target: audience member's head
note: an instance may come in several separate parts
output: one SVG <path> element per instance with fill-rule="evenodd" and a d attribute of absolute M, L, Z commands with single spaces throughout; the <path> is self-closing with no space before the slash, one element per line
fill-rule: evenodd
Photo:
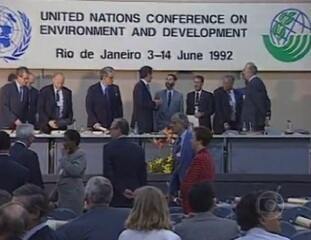
<path fill-rule="evenodd" d="M 100 79 L 103 83 L 105 85 L 109 85 L 113 84 L 114 73 L 114 69 L 112 67 L 108 66 L 103 68 L 100 70 Z"/>
<path fill-rule="evenodd" d="M 227 75 L 223 77 L 223 87 L 225 91 L 229 91 L 233 89 L 233 84 L 234 86 L 235 79 L 233 75 Z"/>
<path fill-rule="evenodd" d="M 23 67 L 18 67 L 16 70 L 16 81 L 22 86 L 26 86 L 27 81 L 29 76 L 29 72 L 30 73 L 27 67 L 21 66 Z"/>
<path fill-rule="evenodd" d="M 247 62 L 243 70 L 243 74 L 242 74 L 245 79 L 245 80 L 249 81 L 250 80 L 252 76 L 256 75 L 258 70 L 256 65 L 253 63 L 251 62 Z"/>
<path fill-rule="evenodd" d="M 18 238 L 21 235 L 26 231 L 28 224 L 28 213 L 24 207 L 20 204 L 11 202 L 4 205 L 0 207 L 0 240 L 5 240 Z"/>
<path fill-rule="evenodd" d="M 280 214 L 279 207 L 275 200 L 275 197 L 272 192 L 266 192 L 260 191 L 262 192 L 256 192 L 248 194 L 241 199 L 236 208 L 237 221 L 243 231 L 247 231 L 253 228 L 258 227 L 262 228 L 269 232 L 278 233 L 281 231 L 280 224 Z"/>
<path fill-rule="evenodd" d="M 189 121 L 187 115 L 183 113 L 175 113 L 171 118 L 170 127 L 173 131 L 176 134 L 180 136 L 187 128 L 188 130 L 189 125 Z"/>
<path fill-rule="evenodd" d="M 22 125 L 18 125 L 16 129 L 16 136 L 17 140 L 22 142 L 26 144 L 28 148 L 31 145 L 35 137 L 34 136 L 34 126 L 31 124 L 20 124 Z"/>
<path fill-rule="evenodd" d="M 165 85 L 168 90 L 172 90 L 174 87 L 177 80 L 177 76 L 174 74 L 168 74 L 166 80 Z"/>
<path fill-rule="evenodd" d="M 16 74 L 12 73 L 11 72 L 8 76 L 8 82 L 14 82 L 15 81 L 17 77 L 16 78 Z"/>
<path fill-rule="evenodd" d="M 129 229 L 141 231 L 147 231 L 165 229 L 171 229 L 170 222 L 169 213 L 167 201 L 163 193 L 157 188 L 150 186 L 146 186 L 140 188 L 135 191 L 134 196 L 134 204 L 130 214 L 126 222 L 126 227 Z"/>
<path fill-rule="evenodd" d="M 13 192 L 13 197 L 12 201 L 21 203 L 29 213 L 29 228 L 32 228 L 40 223 L 49 210 L 49 202 L 47 194 L 39 187 L 35 185 L 31 184 L 27 184 L 20 187 Z"/>
<path fill-rule="evenodd" d="M 200 127 L 195 127 L 193 130 L 194 136 L 192 139 L 192 145 L 194 150 L 197 151 L 201 150 L 202 149 L 207 147 L 212 138 L 212 134 L 210 130 L 207 128 L 203 126 L 198 126 Z"/>
<path fill-rule="evenodd" d="M 118 118 L 120 119 L 116 119 L 112 122 L 110 130 L 111 137 L 115 139 L 120 137 L 123 136 L 127 136 L 129 133 L 129 124 L 126 119 L 124 119 Z"/>
<path fill-rule="evenodd" d="M 192 187 L 189 192 L 188 197 L 189 203 L 193 213 L 199 213 L 211 211 L 215 204 L 215 193 L 212 184 L 208 182 L 201 182 L 203 183 L 198 183 L 192 186 Z"/>
<path fill-rule="evenodd" d="M 35 80 L 35 75 L 33 73 L 29 73 L 28 79 L 26 83 L 27 87 L 29 87 L 29 88 L 34 84 Z"/>
<path fill-rule="evenodd" d="M 149 66 L 143 66 L 139 71 L 139 75 L 140 79 L 143 79 L 149 83 L 151 82 L 152 78 L 153 69 Z"/>
<path fill-rule="evenodd" d="M 194 77 L 194 81 L 193 79 L 194 87 L 195 91 L 201 91 L 203 87 L 204 81 L 204 77 L 201 75 L 197 75 L 195 76 Z"/>
<path fill-rule="evenodd" d="M 66 132 L 64 134 L 64 148 L 67 153 L 70 154 L 74 153 L 77 150 L 80 143 L 80 141 L 81 137 L 79 132 L 73 129 L 68 129 L 70 130 L 66 130 Z"/>
<path fill-rule="evenodd" d="M 58 73 L 53 74 L 52 78 L 52 82 L 55 89 L 57 90 L 61 90 L 63 88 L 65 81 L 65 77 L 63 73 L 58 72 Z"/>
<path fill-rule="evenodd" d="M 111 183 L 107 178 L 99 176 L 95 176 L 95 177 L 90 178 L 87 183 L 85 189 L 85 200 L 86 208 L 89 209 L 96 207 L 108 207 L 112 199 L 113 195 L 113 188 Z"/>
<path fill-rule="evenodd" d="M 11 142 L 9 134 L 4 131 L 0 131 L 0 153 L 8 153 L 10 148 Z"/>
<path fill-rule="evenodd" d="M 0 189 L 0 207 L 5 204 L 10 202 L 12 198 L 12 197 L 10 193 L 4 190 Z"/>

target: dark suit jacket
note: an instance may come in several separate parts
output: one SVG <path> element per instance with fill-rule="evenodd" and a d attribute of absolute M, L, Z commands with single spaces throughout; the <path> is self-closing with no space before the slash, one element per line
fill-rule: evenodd
<path fill-rule="evenodd" d="M 230 97 L 228 93 L 222 88 L 224 87 L 220 87 L 214 91 L 215 113 L 213 121 L 213 129 L 216 134 L 220 134 L 224 132 L 224 123 L 228 123 L 231 122 L 231 114 L 232 110 L 230 106 Z M 234 89 L 233 90 L 235 96 L 236 104 L 236 114 L 235 114 L 237 126 L 235 126 L 239 128 L 240 124 L 242 107 L 243 101 L 243 95 L 238 90 Z"/>
<path fill-rule="evenodd" d="M 56 233 L 59 239 L 70 240 L 101 240 L 105 239 L 110 240 L 117 240 L 119 235 L 124 228 L 125 221 L 129 213 L 129 209 L 97 207 L 90 210 L 78 218 L 72 221 L 57 229 Z"/>
<path fill-rule="evenodd" d="M 36 88 L 32 87 L 29 89 L 29 93 L 28 100 L 29 98 L 28 105 L 28 115 L 27 119 L 28 123 L 30 123 L 36 127 L 37 125 L 37 121 L 36 117 L 38 110 L 38 102 L 39 92 Z"/>
<path fill-rule="evenodd" d="M 53 85 L 49 85 L 44 87 L 40 90 L 38 102 L 39 124 L 41 131 L 48 133 L 52 130 L 47 123 L 51 120 L 56 120 L 62 130 L 66 129 L 68 125 L 72 124 L 73 120 L 72 97 L 72 91 L 65 87 L 62 88 L 63 97 L 64 99 L 63 116 L 61 120 L 57 115 L 57 106 L 54 89 Z"/>
<path fill-rule="evenodd" d="M 263 130 L 265 123 L 265 117 L 271 115 L 271 103 L 267 93 L 266 88 L 263 82 L 260 78 L 256 77 L 247 83 L 245 94 L 245 98 L 243 103 L 242 118 L 242 122 L 244 122 L 248 125 L 249 122 L 252 123 L 252 127 L 256 130 Z"/>
<path fill-rule="evenodd" d="M 11 148 L 10 150 L 10 154 L 15 161 L 23 166 L 28 169 L 28 170 L 30 174 L 29 183 L 35 184 L 36 185 L 42 188 L 44 188 L 40 166 L 37 153 L 27 148 L 24 144 L 20 142 L 16 142 Z"/>
<path fill-rule="evenodd" d="M 153 131 L 153 111 L 156 110 L 156 106 L 154 100 L 153 102 L 152 97 L 146 86 L 143 81 L 139 80 L 136 84 L 134 88 L 133 95 L 133 110 L 131 126 L 133 128 L 135 127 L 135 123 L 137 123 L 138 131 L 140 133 L 149 133 Z"/>
<path fill-rule="evenodd" d="M 133 191 L 138 188 L 146 184 L 146 167 L 144 150 L 140 146 L 126 138 L 120 138 L 112 141 L 104 146 L 103 154 L 103 158 L 104 176 L 111 180 L 114 190 L 114 195 L 112 203 L 112 206 L 128 207 L 131 205 L 131 201 L 124 197 L 123 193 L 125 189 L 129 189 Z"/>
<path fill-rule="evenodd" d="M 199 111 L 205 114 L 200 118 L 199 119 L 199 124 L 203 126 L 205 126 L 211 129 L 211 117 L 214 112 L 214 103 L 213 94 L 204 90 L 202 90 L 200 98 L 199 107 Z M 195 113 L 195 93 L 194 91 L 187 94 L 187 96 L 186 103 L 187 107 L 186 111 L 187 115 L 194 115 Z"/>
<path fill-rule="evenodd" d="M 15 126 L 14 122 L 18 119 L 23 122 L 26 122 L 27 118 L 28 110 L 28 91 L 27 87 L 23 87 L 23 101 L 20 101 L 20 98 L 17 85 L 15 82 L 12 82 L 7 84 L 1 88 L 0 93 L 0 129 L 3 128 L 15 128 Z"/>
<path fill-rule="evenodd" d="M 14 161 L 13 160 L 11 156 L 5 155 L 0 155 L 0 189 L 1 189 L 5 190 L 11 193 L 16 189 L 21 186 L 27 183 L 29 178 L 29 171 L 24 167 Z"/>
<path fill-rule="evenodd" d="M 50 227 L 46 226 L 42 228 L 30 237 L 29 240 L 58 240 L 58 239 L 54 230 L 53 231 Z"/>
<path fill-rule="evenodd" d="M 88 115 L 87 126 L 92 128 L 95 123 L 99 123 L 106 128 L 110 128 L 111 122 L 112 124 L 113 119 L 118 118 L 123 118 L 123 109 L 120 91 L 118 86 L 113 84 L 109 86 L 107 86 L 109 95 L 109 102 L 107 96 L 104 95 L 100 82 L 99 82 L 89 87 L 86 98 L 86 110 Z"/>

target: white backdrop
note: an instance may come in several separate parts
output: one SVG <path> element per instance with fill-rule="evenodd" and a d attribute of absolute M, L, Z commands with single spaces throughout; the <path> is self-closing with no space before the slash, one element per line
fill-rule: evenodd
<path fill-rule="evenodd" d="M 268 4 L 255 4 L 167 3 L 94 2 L 71 2 L 53 1 L 49 2 L 35 1 L 1 1 L 0 8 L 0 55 L 0 68 L 13 68 L 21 65 L 25 65 L 31 68 L 43 69 L 98 69 L 106 65 L 112 66 L 117 69 L 132 70 L 138 69 L 143 65 L 149 65 L 158 70 L 240 70 L 244 62 L 253 61 L 264 71 L 311 71 L 311 60 L 310 53 L 295 62 L 287 62 L 281 61 L 272 56 L 266 48 L 263 39 L 263 35 L 270 35 L 270 27 L 275 16 L 284 10 L 292 8 L 303 12 L 307 18 L 300 18 L 306 28 L 292 34 L 302 34 L 307 35 L 307 42 L 298 42 L 304 46 L 309 46 L 311 40 L 309 20 L 311 9 L 311 4 Z M 155 23 L 154 19 L 157 15 L 160 21 L 164 15 L 176 18 L 174 23 Z M 191 55 L 191 59 L 180 58 L 181 55 Z M 189 23 L 192 17 L 197 19 L 196 23 Z M 201 21 L 202 15 L 210 21 Z M 87 30 L 93 32 L 87 34 Z"/>

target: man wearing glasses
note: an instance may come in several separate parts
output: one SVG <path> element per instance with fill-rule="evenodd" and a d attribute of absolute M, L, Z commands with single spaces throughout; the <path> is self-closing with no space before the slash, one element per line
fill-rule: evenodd
<path fill-rule="evenodd" d="M 28 68 L 24 67 L 20 67 L 16 69 L 16 79 L 13 81 L 7 84 L 0 89 L 0 129 L 15 129 L 19 125 L 26 122 L 27 118 L 28 110 L 28 90 L 26 86 L 27 81 L 29 76 L 29 72 Z"/>

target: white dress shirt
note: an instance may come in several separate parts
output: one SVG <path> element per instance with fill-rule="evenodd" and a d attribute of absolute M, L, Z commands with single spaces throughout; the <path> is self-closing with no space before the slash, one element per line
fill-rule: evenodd
<path fill-rule="evenodd" d="M 246 234 L 246 235 L 235 240 L 289 240 L 288 238 L 281 236 L 280 235 L 269 232 L 261 228 L 251 228 Z"/>
<path fill-rule="evenodd" d="M 119 237 L 118 240 L 181 240 L 181 239 L 178 235 L 171 231 L 167 230 L 159 230 L 145 231 L 141 231 L 131 230 L 129 229 L 122 232 Z"/>
<path fill-rule="evenodd" d="M 236 121 L 236 102 L 235 95 L 233 90 L 230 90 L 228 93 L 230 98 L 229 103 L 231 107 L 232 110 L 230 118 L 231 118 L 231 121 Z"/>
<path fill-rule="evenodd" d="M 56 103 L 59 108 L 59 112 L 60 116 L 59 117 L 61 118 L 63 113 L 64 105 L 64 100 L 63 93 L 62 89 L 58 90 L 55 88 L 54 89 L 54 93 L 56 97 L 57 91 L 60 91 L 58 92 L 59 94 L 59 101 L 56 102 Z"/>

